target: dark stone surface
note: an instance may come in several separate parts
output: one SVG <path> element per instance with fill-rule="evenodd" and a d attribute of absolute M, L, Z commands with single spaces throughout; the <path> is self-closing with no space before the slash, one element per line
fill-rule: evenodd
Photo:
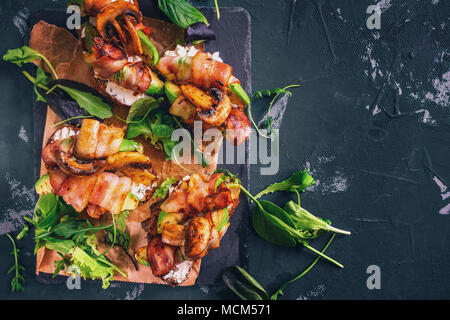
<path fill-rule="evenodd" d="M 286 177 L 293 171 L 308 165 L 319 183 L 313 190 L 304 194 L 302 204 L 313 213 L 331 219 L 334 225 L 353 231 L 350 237 L 337 237 L 327 252 L 346 266 L 342 271 L 321 260 L 308 275 L 286 289 L 284 299 L 305 299 L 449 298 L 450 272 L 450 234 L 449 195 L 450 121 L 449 112 L 450 86 L 449 31 L 450 3 L 444 0 L 381 0 L 381 30 L 368 30 L 366 9 L 376 1 L 278 0 L 220 0 L 221 6 L 241 6 L 250 13 L 252 22 L 252 83 L 255 90 L 279 87 L 297 82 L 303 86 L 295 90 L 284 113 L 280 134 L 280 170 L 276 176 L 261 176 L 258 164 L 250 166 L 251 190 L 257 192 L 268 184 Z M 0 62 L 0 90 L 2 115 L 0 119 L 1 207 L 0 225 L 2 233 L 17 230 L 21 227 L 21 216 L 31 213 L 34 200 L 33 192 L 34 174 L 31 166 L 33 137 L 32 88 L 15 66 Z M 0 298 L 72 298 L 204 299 L 233 298 L 232 294 L 219 282 L 214 286 L 197 286 L 190 288 L 174 288 L 152 285 L 114 284 L 105 292 L 96 282 L 82 282 L 82 290 L 69 291 L 64 284 L 44 285 L 36 282 L 33 272 L 34 261 L 31 238 L 19 242 L 26 271 L 26 292 L 14 295 L 9 295 L 9 277 L 0 276 Z M 270 291 L 302 271 L 315 258 L 304 249 L 280 248 L 261 240 L 249 226 L 246 243 L 248 253 L 247 270 Z M 5 0 L 0 5 L 1 53 L 21 45 L 27 28 L 23 20 L 44 6 L 56 8 L 64 5 L 65 1 L 20 1 Z M 381 290 L 368 290 L 366 268 L 377 264 L 381 269 Z M 10 241 L 3 235 L 0 239 L 0 249 L 4 254 L 0 267 L 0 274 L 5 275 L 11 263 L 6 253 L 10 251 Z M 263 100 L 252 107 L 257 118 L 261 115 L 268 102 Z M 311 244 L 318 249 L 327 241 L 325 237 Z M 196 4 L 212 5 L 212 1 L 192 1 Z M 280 195 L 275 201 L 282 203 L 289 195 Z M 275 111 L 284 109 L 281 102 Z"/>

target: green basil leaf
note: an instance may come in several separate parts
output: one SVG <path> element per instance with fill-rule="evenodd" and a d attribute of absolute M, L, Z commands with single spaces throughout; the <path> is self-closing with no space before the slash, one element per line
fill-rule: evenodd
<path fill-rule="evenodd" d="M 224 283 L 237 295 L 243 300 L 268 300 L 269 296 L 265 289 L 251 276 L 243 269 L 238 266 L 232 266 L 225 270 L 222 276 Z"/>
<path fill-rule="evenodd" d="M 162 123 L 152 123 L 151 126 L 150 124 L 152 132 L 158 137 L 161 138 L 170 138 L 174 129 L 173 127 Z"/>
<path fill-rule="evenodd" d="M 137 123 L 143 121 L 147 116 L 150 112 L 158 108 L 163 99 L 161 98 L 157 100 L 151 97 L 145 97 L 140 99 L 133 103 L 131 107 L 125 123 Z"/>
<path fill-rule="evenodd" d="M 142 122 L 129 124 L 128 129 L 127 127 L 126 138 L 128 139 L 132 139 L 140 135 L 142 135 L 145 137 L 149 137 L 153 134 L 152 133 L 149 127 L 145 121 Z"/>
<path fill-rule="evenodd" d="M 113 116 L 112 110 L 110 105 L 105 102 L 99 97 L 87 92 L 80 91 L 63 85 L 58 84 L 54 85 L 64 91 L 79 104 L 79 106 L 87 111 L 91 115 L 98 118 L 103 119 L 109 118 Z"/>
<path fill-rule="evenodd" d="M 159 7 L 167 16 L 170 20 L 180 27 L 185 29 L 191 25 L 198 22 L 202 22 L 209 26 L 208 21 L 200 11 L 188 3 L 184 0 L 158 0 Z"/>

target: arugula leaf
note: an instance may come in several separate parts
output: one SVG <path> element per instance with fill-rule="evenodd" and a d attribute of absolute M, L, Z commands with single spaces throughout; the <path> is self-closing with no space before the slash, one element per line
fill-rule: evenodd
<path fill-rule="evenodd" d="M 87 92 L 80 91 L 60 84 L 56 84 L 50 91 L 51 92 L 56 86 L 65 92 L 78 103 L 80 107 L 84 109 L 91 115 L 98 118 L 103 119 L 109 118 L 113 116 L 112 110 L 110 105 L 105 102 L 99 97 L 91 93 Z"/>
<path fill-rule="evenodd" d="M 315 181 L 311 175 L 309 174 L 307 170 L 300 170 L 295 172 L 292 176 L 287 179 L 277 183 L 271 185 L 257 194 L 254 198 L 258 199 L 264 195 L 278 191 L 301 192 L 305 192 L 306 188 L 315 184 Z"/>
<path fill-rule="evenodd" d="M 168 178 L 158 186 L 155 192 L 152 197 L 153 198 L 158 198 L 164 199 L 166 196 L 169 190 L 170 186 L 174 184 L 177 180 L 173 177 L 169 177 L 171 178 Z"/>
<path fill-rule="evenodd" d="M 29 63 L 38 60 L 43 60 L 48 66 L 51 72 L 55 79 L 58 79 L 57 73 L 49 61 L 45 56 L 33 49 L 27 46 L 22 46 L 22 47 L 15 49 L 8 50 L 6 54 L 3 56 L 3 60 L 9 62 L 13 63 L 20 67 L 22 67 L 24 63 Z"/>
<path fill-rule="evenodd" d="M 158 0 L 159 7 L 167 16 L 170 20 L 180 27 L 185 29 L 191 25 L 198 22 L 202 22 L 209 26 L 208 21 L 200 11 L 184 0 Z"/>
<path fill-rule="evenodd" d="M 284 208 L 285 212 L 290 216 L 295 225 L 296 229 L 304 233 L 304 237 L 312 239 L 317 237 L 320 233 L 320 231 L 329 231 L 348 235 L 352 234 L 350 232 L 333 227 L 326 221 L 315 216 L 299 205 L 292 201 L 288 201 Z"/>
<path fill-rule="evenodd" d="M 23 284 L 25 281 L 24 277 L 20 274 L 20 272 L 26 270 L 23 266 L 19 264 L 18 258 L 18 254 L 20 251 L 16 246 L 14 239 L 8 234 L 5 235 L 11 240 L 11 241 L 13 245 L 13 250 L 10 254 L 14 256 L 14 265 L 8 270 L 7 275 L 12 274 L 10 273 L 14 272 L 14 275 L 11 281 L 11 289 L 12 293 L 19 291 L 24 291 Z"/>

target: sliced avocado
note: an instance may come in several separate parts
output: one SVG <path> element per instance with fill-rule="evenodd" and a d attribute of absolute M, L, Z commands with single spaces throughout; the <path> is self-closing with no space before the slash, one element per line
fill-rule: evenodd
<path fill-rule="evenodd" d="M 136 151 L 140 153 L 143 153 L 143 145 L 140 143 L 133 140 L 125 139 L 123 139 L 122 143 L 119 150 L 120 152 L 131 151 Z"/>
<path fill-rule="evenodd" d="M 249 105 L 250 103 L 250 99 L 246 92 L 245 91 L 239 83 L 233 83 L 228 86 L 232 93 L 236 95 L 242 100 L 245 105 Z"/>
<path fill-rule="evenodd" d="M 220 231 L 228 222 L 229 218 L 229 214 L 228 207 L 225 208 L 220 210 L 213 211 L 212 214 L 211 212 L 213 222 L 215 226 L 217 231 L 220 232 Z"/>
<path fill-rule="evenodd" d="M 138 249 L 135 253 L 135 259 L 142 265 L 150 267 L 147 256 L 147 246 L 146 246 Z"/>
<path fill-rule="evenodd" d="M 142 45 L 144 62 L 145 61 L 148 65 L 156 66 L 158 64 L 159 60 L 159 55 L 158 51 L 156 47 L 146 34 L 140 30 L 139 32 L 138 30 L 138 35 Z"/>
<path fill-rule="evenodd" d="M 136 195 L 131 192 L 129 192 L 126 197 L 121 211 L 128 210 L 132 210 L 136 209 L 139 204 L 140 200 L 139 199 Z"/>
<path fill-rule="evenodd" d="M 182 94 L 181 89 L 179 86 L 170 81 L 166 81 L 165 86 L 165 93 L 171 105 L 172 104 L 173 104 L 178 97 Z"/>
<path fill-rule="evenodd" d="M 154 95 L 159 96 L 163 94 L 165 90 L 164 84 L 159 78 L 156 73 L 149 69 L 149 70 L 151 77 L 151 82 L 149 87 L 146 92 L 147 95 L 152 96 Z"/>
<path fill-rule="evenodd" d="M 36 182 L 35 187 L 36 192 L 40 195 L 44 195 L 50 193 L 55 193 L 55 191 L 50 182 L 50 178 L 49 174 L 47 174 L 43 176 Z"/>
<path fill-rule="evenodd" d="M 167 223 L 171 223 L 176 224 L 180 223 L 183 217 L 183 214 L 173 213 L 169 213 L 162 211 L 161 212 L 158 217 L 157 226 L 157 233 L 160 234 L 162 233 L 164 225 Z"/>

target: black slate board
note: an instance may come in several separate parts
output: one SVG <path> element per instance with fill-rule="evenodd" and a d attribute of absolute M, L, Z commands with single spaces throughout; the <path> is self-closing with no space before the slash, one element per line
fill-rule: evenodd
<path fill-rule="evenodd" d="M 227 63 L 233 66 L 233 73 L 241 82 L 246 92 L 251 92 L 251 25 L 250 16 L 245 9 L 239 7 L 221 8 L 220 24 L 215 17 L 215 11 L 210 8 L 200 8 L 211 24 L 211 28 L 215 31 L 217 40 L 206 43 L 206 50 L 210 52 L 219 51 L 222 59 Z M 248 203 L 246 198 L 241 196 L 241 203 L 231 219 L 231 224 L 219 248 L 212 251 L 202 260 L 201 271 L 196 283 L 201 286 L 214 284 L 219 282 L 221 274 L 226 267 L 234 265 L 247 265 L 246 240 L 248 217 Z M 35 178 L 39 179 L 40 171 L 42 142 L 47 110 L 47 105 L 36 101 L 33 106 L 34 118 L 34 148 Z M 41 20 L 61 27 L 65 27 L 67 15 L 63 9 L 44 9 L 31 16 L 28 25 L 30 26 L 29 35 L 34 24 Z M 244 186 L 249 187 L 248 143 L 246 147 L 246 159 L 245 164 L 219 165 L 219 168 L 224 168 L 239 176 Z M 166 19 L 152 5 L 144 5 L 140 7 L 145 16 Z M 37 277 L 38 281 L 45 283 L 60 283 L 66 279 L 60 276 L 53 280 L 50 275 L 41 273 Z M 233 147 L 225 142 L 225 148 Z"/>

